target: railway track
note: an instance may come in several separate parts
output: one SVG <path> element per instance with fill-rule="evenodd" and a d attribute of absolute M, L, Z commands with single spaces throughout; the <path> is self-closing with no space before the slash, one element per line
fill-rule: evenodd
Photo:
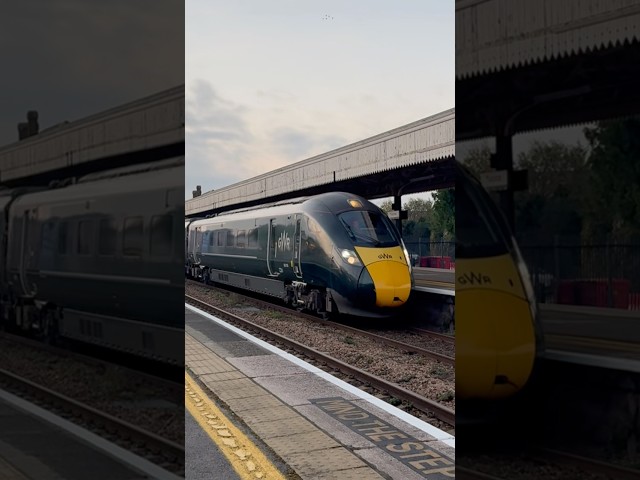
<path fill-rule="evenodd" d="M 451 426 L 455 426 L 455 414 L 453 410 L 395 384 L 338 360 L 325 354 L 233 314 L 195 298 L 185 294 L 185 300 L 191 305 L 213 314 L 242 328 L 256 332 L 270 340 L 285 346 L 314 360 L 337 370 L 377 389 L 409 403 L 414 407 L 426 413 L 430 413 L 440 420 Z M 288 313 L 292 311 L 287 308 Z"/>
<path fill-rule="evenodd" d="M 443 334 L 429 330 L 421 328 L 412 328 L 411 331 L 426 336 L 439 339 L 447 342 L 451 344 L 455 344 L 455 336 Z"/>
<path fill-rule="evenodd" d="M 640 471 L 566 452 L 543 447 L 538 447 L 525 452 L 525 456 L 540 466 L 540 472 L 530 471 L 530 475 L 521 475 L 520 460 L 514 460 L 513 465 L 504 460 L 495 465 L 505 473 L 498 476 L 470 468 L 466 466 L 456 465 L 456 477 L 460 480 L 500 480 L 541 478 L 549 474 L 549 465 L 554 465 L 558 468 L 573 468 L 591 474 L 598 474 L 608 479 L 623 480 L 640 480 Z M 515 473 L 509 472 L 513 469 Z"/>
<path fill-rule="evenodd" d="M 0 330 L 0 339 L 5 340 L 39 350 L 49 352 L 58 356 L 75 359 L 98 368 L 106 363 L 112 364 L 129 375 L 135 375 L 161 385 L 170 390 L 182 390 L 183 386 L 182 380 L 177 373 L 177 367 L 173 365 L 150 361 L 133 357 L 141 365 L 139 369 L 130 367 L 132 360 L 130 356 L 124 355 L 119 352 L 103 351 L 96 352 L 95 348 L 91 349 L 92 355 L 85 354 L 73 348 L 64 348 Z M 82 345 L 81 351 L 88 350 L 91 346 Z"/>
<path fill-rule="evenodd" d="M 104 438 L 128 450 L 173 473 L 183 474 L 184 470 L 184 457 L 185 451 L 183 446 L 165 439 L 153 433 L 140 428 L 133 424 L 122 420 L 62 394 L 6 370 L 0 368 L 0 388 L 20 396 L 29 402 L 37 404 L 57 415 L 62 416 Z"/>
<path fill-rule="evenodd" d="M 322 319 L 316 316 L 294 310 L 285 306 L 279 305 L 266 301 L 234 292 L 238 295 L 245 297 L 253 303 L 260 306 L 292 315 L 317 323 L 348 332 L 364 336 L 386 345 L 392 346 L 406 352 L 417 353 L 449 365 L 455 366 L 455 358 L 427 349 L 386 337 L 381 335 L 333 321 Z M 215 288 L 199 282 L 188 280 L 188 283 L 202 287 L 211 288 Z M 419 335 L 424 335 L 428 330 L 419 329 L 415 329 Z M 444 334 L 440 336 L 447 338 Z M 433 338 L 441 338 L 439 336 Z"/>

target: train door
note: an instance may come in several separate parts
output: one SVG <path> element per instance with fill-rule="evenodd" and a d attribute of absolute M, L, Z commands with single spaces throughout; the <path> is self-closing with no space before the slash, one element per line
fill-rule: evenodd
<path fill-rule="evenodd" d="M 196 227 L 194 231 L 194 248 L 193 252 L 194 258 L 194 264 L 201 264 L 202 250 L 202 239 L 203 235 L 202 232 L 201 227 Z"/>
<path fill-rule="evenodd" d="M 277 240 L 275 237 L 275 223 L 276 219 L 270 219 L 269 222 L 267 234 L 267 254 L 266 256 L 268 272 L 269 276 L 278 276 L 279 274 L 275 264 L 276 260 L 276 244 Z"/>
<path fill-rule="evenodd" d="M 293 265 L 295 276 L 302 279 L 301 258 L 301 221 L 302 217 L 301 214 L 296 214 L 295 217 L 294 249 L 294 267 Z"/>
<path fill-rule="evenodd" d="M 27 276 L 29 270 L 33 270 L 37 268 L 37 260 L 36 256 L 37 246 L 37 208 L 32 209 L 27 209 L 23 212 L 22 223 L 22 234 L 21 236 L 19 273 L 23 294 L 29 296 L 36 295 L 35 286 L 29 284 Z"/>

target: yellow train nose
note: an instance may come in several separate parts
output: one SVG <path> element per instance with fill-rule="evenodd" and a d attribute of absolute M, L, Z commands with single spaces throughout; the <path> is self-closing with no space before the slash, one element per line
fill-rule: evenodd
<path fill-rule="evenodd" d="M 408 265 L 401 248 L 397 247 L 379 248 L 355 247 L 357 252 L 372 280 L 376 296 L 376 307 L 398 307 L 402 305 L 408 300 L 411 288 L 411 278 Z"/>
<path fill-rule="evenodd" d="M 457 321 L 456 332 L 456 395 L 460 398 L 498 398 L 507 397 L 519 390 L 527 381 L 532 371 L 535 354 L 535 341 L 530 309 L 526 301 L 515 296 L 487 289 L 457 291 L 456 312 Z"/>
<path fill-rule="evenodd" d="M 398 262 L 390 261 L 381 261 L 370 264 L 366 267 L 373 281 L 376 294 L 376 306 L 381 307 L 394 307 L 403 305 L 408 299 L 411 288 L 411 280 L 407 266 Z"/>

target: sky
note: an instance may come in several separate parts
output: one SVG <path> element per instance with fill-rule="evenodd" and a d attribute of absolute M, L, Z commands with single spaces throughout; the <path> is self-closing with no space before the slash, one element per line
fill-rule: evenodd
<path fill-rule="evenodd" d="M 197 184 L 205 192 L 223 187 L 404 125 L 454 107 L 455 89 L 454 1 L 405 0 L 399 4 L 386 0 L 316 1 L 272 0 L 268 2 L 252 1 L 186 0 L 185 60 L 186 116 L 186 167 L 185 198 L 190 198 Z"/>
<path fill-rule="evenodd" d="M 184 84 L 184 3 L 174 0 L 30 0 L 26 2 L 4 2 L 0 19 L 0 72 L 0 147 L 18 141 L 17 123 L 25 122 L 27 110 L 38 110 L 40 130 L 68 121 L 74 121 L 170 88 Z"/>

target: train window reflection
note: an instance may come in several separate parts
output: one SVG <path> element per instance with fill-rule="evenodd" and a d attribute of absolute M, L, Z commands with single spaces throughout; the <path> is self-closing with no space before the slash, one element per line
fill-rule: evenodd
<path fill-rule="evenodd" d="M 500 213 L 493 204 L 481 185 L 470 179 L 459 176 L 456 183 L 462 187 L 457 189 L 456 204 L 456 258 L 472 258 L 501 255 L 508 252 L 507 241 L 503 234 L 503 227 L 497 222 L 497 218 Z"/>
<path fill-rule="evenodd" d="M 239 230 L 237 234 L 236 245 L 238 247 L 244 247 L 246 242 L 246 231 L 244 230 Z"/>
<path fill-rule="evenodd" d="M 67 254 L 67 222 L 60 222 L 58 229 L 58 254 Z"/>
<path fill-rule="evenodd" d="M 399 243 L 393 232 L 391 224 L 387 221 L 378 213 L 364 210 L 360 211 L 350 211 L 339 215 L 340 220 L 356 245 L 369 246 L 391 246 Z"/>
<path fill-rule="evenodd" d="M 87 255 L 91 254 L 92 237 L 93 229 L 93 222 L 89 220 L 84 221 L 80 221 L 78 225 L 77 248 L 77 253 L 83 255 Z"/>
<path fill-rule="evenodd" d="M 116 252 L 116 243 L 117 231 L 115 219 L 102 219 L 99 223 L 98 253 L 101 255 L 114 255 Z"/>
<path fill-rule="evenodd" d="M 150 250 L 152 254 L 161 255 L 169 255 L 171 250 L 172 234 L 172 217 L 169 215 L 160 215 L 156 216 L 153 216 L 151 220 L 151 240 Z"/>
<path fill-rule="evenodd" d="M 251 229 L 250 231 L 249 229 L 248 239 L 248 243 L 247 245 L 249 248 L 256 247 L 258 242 L 257 240 L 258 234 L 258 230 L 256 229 Z"/>
<path fill-rule="evenodd" d="M 123 254 L 129 256 L 142 256 L 143 240 L 143 218 L 139 216 L 137 217 L 129 217 L 124 220 L 123 243 Z"/>

